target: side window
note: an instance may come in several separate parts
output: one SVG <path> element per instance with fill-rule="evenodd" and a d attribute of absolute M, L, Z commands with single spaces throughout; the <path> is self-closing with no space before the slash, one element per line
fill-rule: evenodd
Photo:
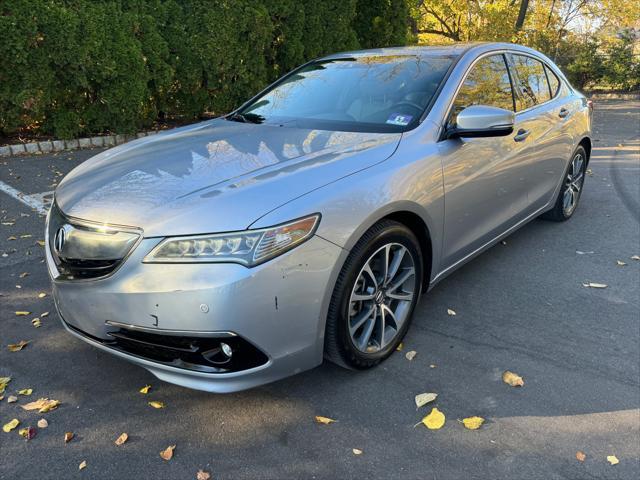
<path fill-rule="evenodd" d="M 560 82 L 558 78 L 554 72 L 545 64 L 545 70 L 549 84 L 551 94 L 551 98 L 554 98 L 557 94 L 560 86 Z"/>
<path fill-rule="evenodd" d="M 458 113 L 465 108 L 472 105 L 480 105 L 493 106 L 513 111 L 514 106 L 512 90 L 508 70 L 503 55 L 499 54 L 486 57 L 477 62 L 467 76 L 458 93 L 454 103 L 450 118 L 450 123 L 454 123 Z"/>
<path fill-rule="evenodd" d="M 516 100 L 516 111 L 523 110 L 547 101 L 551 98 L 549 86 L 543 65 L 540 61 L 528 56 L 512 54 L 512 57 L 517 79 L 517 84 L 521 93 Z"/>

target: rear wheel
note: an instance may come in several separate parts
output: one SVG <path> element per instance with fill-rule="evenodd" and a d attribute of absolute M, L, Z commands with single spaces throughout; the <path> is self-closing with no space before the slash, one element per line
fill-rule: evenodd
<path fill-rule="evenodd" d="M 555 221 L 565 221 L 571 218 L 577 207 L 581 195 L 586 173 L 587 157 L 585 149 L 581 146 L 576 149 L 573 155 L 572 159 L 568 166 L 563 183 L 553 208 L 541 216 L 544 219 Z"/>
<path fill-rule="evenodd" d="M 409 326 L 414 309 L 419 297 L 422 283 L 423 263 L 419 242 L 410 229 L 397 222 L 385 220 L 372 227 L 356 245 L 347 259 L 336 283 L 328 313 L 325 341 L 325 353 L 329 359 L 345 367 L 362 369 L 373 367 L 392 353 L 403 338 Z"/>

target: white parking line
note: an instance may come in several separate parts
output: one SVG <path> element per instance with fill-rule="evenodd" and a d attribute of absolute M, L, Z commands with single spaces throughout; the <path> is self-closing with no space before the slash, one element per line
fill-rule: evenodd
<path fill-rule="evenodd" d="M 52 192 L 46 192 L 40 194 L 28 195 L 20 191 L 1 181 L 0 182 L 0 191 L 5 193 L 10 196 L 29 207 L 35 210 L 42 215 L 46 215 L 48 211 L 49 206 L 44 198 Z"/>

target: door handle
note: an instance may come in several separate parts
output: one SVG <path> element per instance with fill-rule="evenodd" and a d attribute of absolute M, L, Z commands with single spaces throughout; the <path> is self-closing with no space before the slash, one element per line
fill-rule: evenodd
<path fill-rule="evenodd" d="M 514 141 L 519 142 L 523 141 L 529 136 L 531 132 L 528 130 L 523 129 L 519 129 L 517 133 L 514 137 Z"/>
<path fill-rule="evenodd" d="M 560 118 L 564 118 L 568 116 L 570 112 L 566 108 L 562 107 L 564 108 L 561 108 L 558 114 L 558 115 Z"/>

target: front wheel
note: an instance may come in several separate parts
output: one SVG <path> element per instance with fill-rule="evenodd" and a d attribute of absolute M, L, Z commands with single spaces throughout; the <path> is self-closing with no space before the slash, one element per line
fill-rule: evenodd
<path fill-rule="evenodd" d="M 348 257 L 335 285 L 328 314 L 325 341 L 325 353 L 330 360 L 344 367 L 361 369 L 373 367 L 392 353 L 405 335 L 421 290 L 423 271 L 422 253 L 416 236 L 404 225 L 394 221 L 384 220 L 374 226 L 361 238 Z"/>
<path fill-rule="evenodd" d="M 571 161 L 568 166 L 561 188 L 553 208 L 542 215 L 541 218 L 554 221 L 565 221 L 571 218 L 577 207 L 583 188 L 586 173 L 587 157 L 585 149 L 580 145 L 574 153 Z"/>

